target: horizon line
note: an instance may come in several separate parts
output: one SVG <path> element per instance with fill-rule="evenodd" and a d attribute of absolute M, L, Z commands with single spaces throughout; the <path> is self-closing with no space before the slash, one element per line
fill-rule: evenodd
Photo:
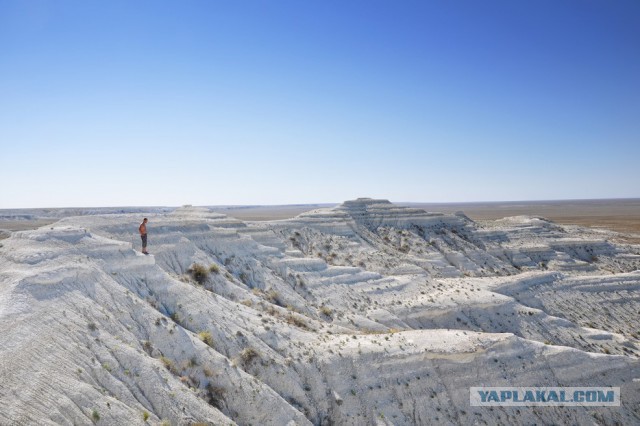
<path fill-rule="evenodd" d="M 40 207 L 14 207 L 0 208 L 0 211 L 13 210 L 65 209 L 105 209 L 110 208 L 115 209 L 119 208 L 134 209 L 167 208 L 177 208 L 190 206 L 195 207 L 216 208 L 245 208 L 268 207 L 292 207 L 321 206 L 338 205 L 350 200 L 346 200 L 339 202 L 322 202 L 279 204 L 210 204 L 195 205 L 187 203 L 179 205 L 133 205 L 71 206 L 62 206 L 52 207 L 48 206 Z M 480 204 L 519 203 L 570 202 L 616 201 L 629 201 L 640 200 L 640 197 L 589 198 L 546 199 L 512 200 L 491 200 L 469 201 L 392 201 L 386 198 L 359 197 L 352 200 L 369 198 L 375 200 L 388 201 L 394 204 L 420 204 L 443 205 Z"/>

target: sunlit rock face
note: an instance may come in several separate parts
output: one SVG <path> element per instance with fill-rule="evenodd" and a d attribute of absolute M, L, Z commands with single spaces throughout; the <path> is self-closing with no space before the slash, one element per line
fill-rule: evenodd
<path fill-rule="evenodd" d="M 285 220 L 266 222 L 245 222 L 201 208 L 189 207 L 149 213 L 149 257 L 140 253 L 137 229 L 141 214 L 117 211 L 99 215 L 84 213 L 36 230 L 16 232 L 0 243 L 0 424 L 190 424 L 200 422 L 216 424 L 591 424 L 635 424 L 640 417 L 640 320 L 640 246 L 614 244 L 606 232 L 559 226 L 540 217 L 516 217 L 477 224 L 462 213 L 443 215 L 395 205 L 385 200 L 359 199 Z M 470 386 L 620 386 L 623 405 L 619 408 L 487 408 L 469 406 Z"/>

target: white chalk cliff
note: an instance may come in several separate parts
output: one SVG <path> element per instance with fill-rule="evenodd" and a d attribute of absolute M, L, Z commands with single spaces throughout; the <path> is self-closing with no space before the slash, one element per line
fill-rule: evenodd
<path fill-rule="evenodd" d="M 447 216 L 399 206 L 381 200 L 357 199 L 331 209 L 316 210 L 285 221 L 244 222 L 194 206 L 149 215 L 149 257 L 139 253 L 139 213 L 81 214 L 33 231 L 14 232 L 0 247 L 0 424 L 76 425 L 209 424 L 275 425 L 334 424 L 639 424 L 640 416 L 640 247 L 613 242 L 612 233 L 557 225 L 542 218 L 516 217 L 479 224 L 460 213 Z M 622 407 L 583 408 L 549 407 L 470 407 L 470 386 L 620 386 Z M 193 273 L 195 263 L 206 268 L 200 277 Z"/>

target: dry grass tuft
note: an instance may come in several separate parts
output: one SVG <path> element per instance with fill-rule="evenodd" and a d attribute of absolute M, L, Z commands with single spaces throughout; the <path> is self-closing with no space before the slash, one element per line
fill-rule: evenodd
<path fill-rule="evenodd" d="M 209 276 L 210 270 L 204 266 L 195 262 L 188 270 L 194 280 L 200 284 L 204 284 Z"/>
<path fill-rule="evenodd" d="M 208 331 L 201 331 L 198 333 L 198 337 L 206 344 L 212 348 L 214 343 L 212 334 Z"/>

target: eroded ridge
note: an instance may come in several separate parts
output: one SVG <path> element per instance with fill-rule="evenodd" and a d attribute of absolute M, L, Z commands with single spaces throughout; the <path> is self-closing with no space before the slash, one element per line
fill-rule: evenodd
<path fill-rule="evenodd" d="M 0 258 L 0 424 L 142 424 L 146 422 L 172 424 L 207 422 L 218 424 L 424 424 L 639 423 L 640 343 L 639 339 L 640 247 L 614 244 L 601 232 L 559 226 L 542 218 L 517 217 L 479 224 L 462 214 L 444 215 L 394 205 L 385 200 L 357 199 L 333 208 L 307 212 L 293 219 L 268 222 L 245 222 L 201 208 L 188 207 L 149 215 L 151 257 L 136 252 L 138 215 L 120 213 L 71 217 L 34 231 L 15 232 L 1 243 Z M 621 409 L 563 408 L 469 407 L 469 386 L 621 386 Z"/>

